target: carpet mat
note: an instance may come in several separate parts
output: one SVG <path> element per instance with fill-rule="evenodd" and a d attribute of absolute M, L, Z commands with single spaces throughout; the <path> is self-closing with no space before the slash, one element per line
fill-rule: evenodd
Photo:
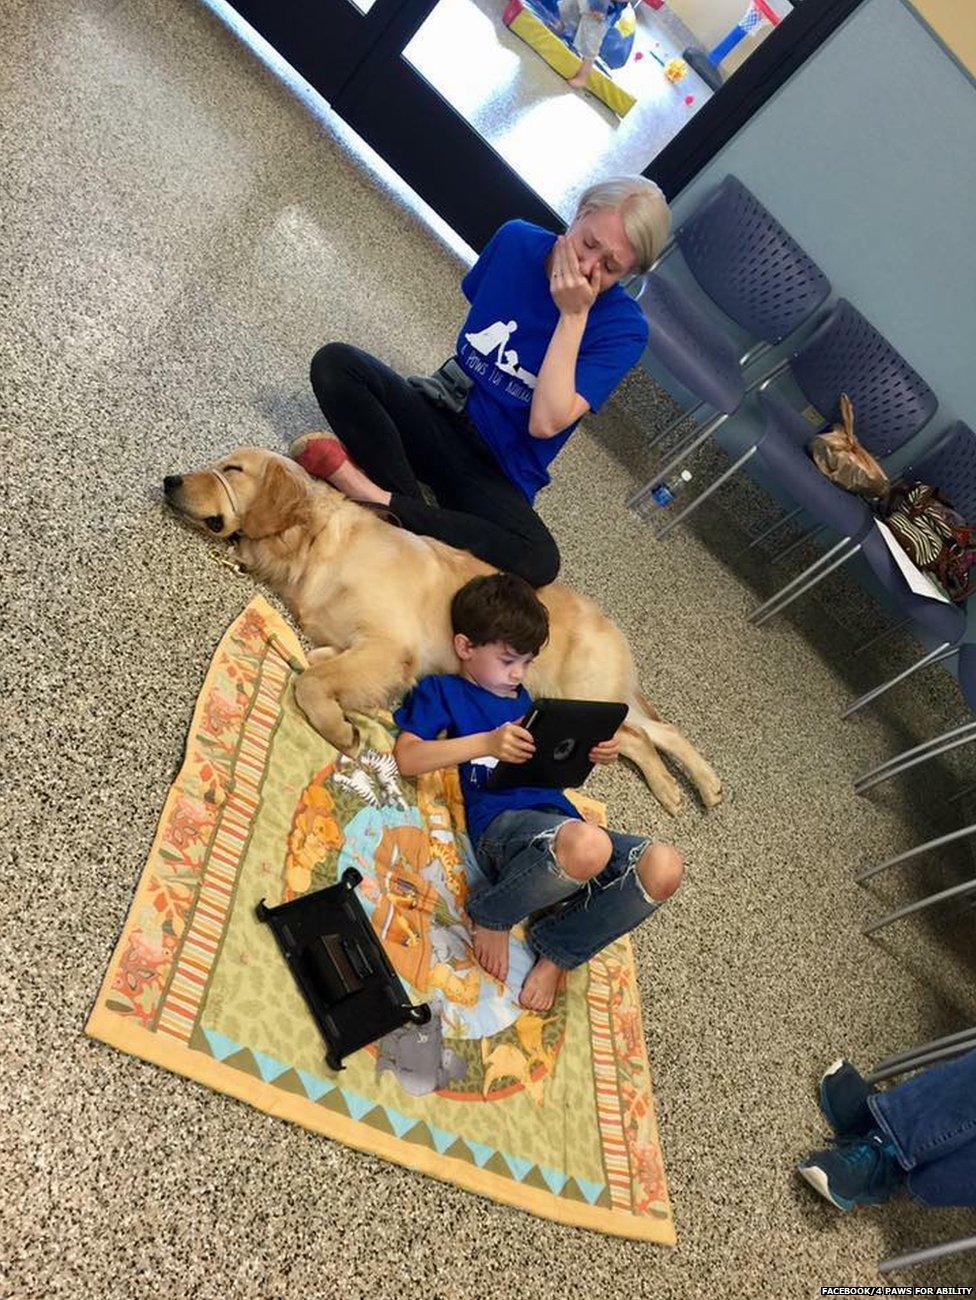
<path fill-rule="evenodd" d="M 456 771 L 433 773 L 414 781 L 399 777 L 390 753 L 395 733 L 389 715 L 357 718 L 365 743 L 357 762 L 340 755 L 310 727 L 294 702 L 293 683 L 305 660 L 294 631 L 259 597 L 232 624 L 217 649 L 193 715 L 182 769 L 168 795 L 147 864 L 86 1029 L 92 1037 L 358 1149 L 542 1217 L 614 1235 L 671 1245 L 674 1233 L 657 1133 L 631 943 L 621 939 L 571 976 L 550 1014 L 523 1012 L 515 999 L 533 957 L 516 930 L 507 988 L 476 966 L 464 920 L 466 894 L 482 880 L 468 843 Z M 325 1064 L 323 1043 L 269 930 L 255 918 L 258 900 L 274 905 L 332 883 L 348 864 L 364 874 L 359 895 L 413 1001 L 427 1001 L 435 1013 L 429 1025 L 405 1027 L 347 1059 L 345 1070 L 334 1074 Z M 591 802 L 580 810 L 597 820 L 602 809 Z"/>

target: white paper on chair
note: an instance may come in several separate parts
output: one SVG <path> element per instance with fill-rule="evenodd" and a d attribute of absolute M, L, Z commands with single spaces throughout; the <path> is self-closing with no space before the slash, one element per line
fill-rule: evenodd
<path fill-rule="evenodd" d="M 912 591 L 920 596 L 941 601 L 948 604 L 952 603 L 940 587 L 913 563 L 892 532 L 883 521 L 876 518 L 875 522 L 902 575 Z"/>

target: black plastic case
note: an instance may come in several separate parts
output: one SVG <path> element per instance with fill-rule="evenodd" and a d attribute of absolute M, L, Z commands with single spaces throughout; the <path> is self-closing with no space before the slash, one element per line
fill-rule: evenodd
<path fill-rule="evenodd" d="M 412 1005 L 374 930 L 355 891 L 363 876 L 354 868 L 346 868 L 339 883 L 276 907 L 267 907 L 262 899 L 255 910 L 259 920 L 270 924 L 280 948 L 326 1042 L 329 1068 L 339 1070 L 345 1057 L 407 1023 L 426 1024 L 432 1016 L 428 1004 Z"/>

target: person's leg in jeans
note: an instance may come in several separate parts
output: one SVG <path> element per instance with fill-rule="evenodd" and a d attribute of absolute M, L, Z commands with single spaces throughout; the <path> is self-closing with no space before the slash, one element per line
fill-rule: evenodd
<path fill-rule="evenodd" d="M 906 1184 L 913 1195 L 926 1204 L 969 1206 L 976 1204 L 976 1050 L 956 1060 L 930 1069 L 883 1092 L 875 1092 L 848 1062 L 845 1070 L 824 1077 L 830 1088 L 828 1115 L 846 1112 L 855 1125 L 843 1124 L 832 1147 L 812 1153 L 798 1164 L 798 1171 L 818 1193 L 843 1210 L 886 1201 Z M 834 1092 L 844 1104 L 838 1113 Z"/>
<path fill-rule="evenodd" d="M 559 569 L 559 553 L 553 538 L 520 490 L 509 480 L 465 417 L 437 409 L 392 369 L 366 353 L 345 344 L 330 343 L 316 353 L 311 366 L 312 386 L 332 429 L 353 458 L 329 473 L 316 468 L 314 447 L 296 456 L 309 472 L 325 478 L 353 499 L 387 505 L 409 531 L 435 538 L 472 553 L 495 567 L 518 574 L 537 587 L 553 581 Z M 432 507 L 424 499 L 417 479 L 430 485 L 440 504 Z"/>
<path fill-rule="evenodd" d="M 906 1171 L 909 1191 L 925 1204 L 933 1206 L 976 1206 L 976 1049 L 952 1061 L 932 1067 L 894 1087 L 870 1096 L 867 1103 L 879 1126 L 891 1142 L 900 1165 Z"/>
<path fill-rule="evenodd" d="M 607 864 L 611 847 L 604 833 L 577 818 L 551 810 L 510 810 L 495 817 L 480 838 L 477 848 L 478 860 L 491 883 L 468 899 L 467 910 L 474 925 L 474 948 L 480 964 L 490 974 L 503 981 L 507 976 L 509 960 L 509 933 L 512 927 L 537 911 L 570 898 Z"/>
<path fill-rule="evenodd" d="M 568 901 L 534 923 L 528 931 L 529 942 L 539 957 L 522 990 L 523 1005 L 545 1010 L 551 1003 L 561 972 L 589 962 L 607 946 L 648 919 L 679 887 L 683 874 L 682 858 L 671 845 L 617 832 L 602 832 L 610 842 L 611 852 L 605 867 Z"/>
<path fill-rule="evenodd" d="M 468 912 L 475 925 L 475 949 L 480 963 L 492 975 L 503 980 L 507 974 L 510 927 L 541 909 L 564 905 L 533 925 L 528 936 L 539 956 L 522 989 L 519 1001 L 533 1011 L 550 1008 L 564 972 L 588 959 L 614 939 L 634 928 L 677 888 L 681 874 L 681 858 L 668 846 L 607 832 L 588 823 L 552 812 L 510 812 L 493 819 L 478 845 L 478 857 L 493 883 L 469 900 Z"/>

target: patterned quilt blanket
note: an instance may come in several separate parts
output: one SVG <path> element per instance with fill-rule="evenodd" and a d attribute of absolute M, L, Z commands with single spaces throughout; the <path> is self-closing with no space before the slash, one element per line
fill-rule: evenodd
<path fill-rule="evenodd" d="M 659 1145 L 630 942 L 622 939 L 573 975 L 548 1015 L 521 1010 L 516 994 L 533 958 L 516 931 L 507 987 L 486 976 L 473 959 L 464 901 L 482 880 L 468 842 L 456 772 L 434 773 L 414 781 L 400 778 L 390 754 L 395 733 L 388 715 L 358 718 L 366 745 L 357 762 L 338 754 L 308 724 L 294 703 L 293 683 L 305 660 L 294 632 L 266 601 L 256 598 L 232 625 L 219 645 L 194 712 L 182 769 L 170 792 L 132 906 L 86 1029 L 91 1036 L 337 1140 L 537 1215 L 610 1234 L 669 1244 L 675 1240 Z M 260 898 L 272 906 L 333 882 L 348 864 L 363 873 L 359 895 L 413 1001 L 427 1001 L 435 1012 L 429 1025 L 405 1027 L 349 1058 L 341 1073 L 327 1069 L 322 1040 L 267 927 L 254 914 Z M 600 805 L 589 805 L 583 815 L 600 818 Z"/>

